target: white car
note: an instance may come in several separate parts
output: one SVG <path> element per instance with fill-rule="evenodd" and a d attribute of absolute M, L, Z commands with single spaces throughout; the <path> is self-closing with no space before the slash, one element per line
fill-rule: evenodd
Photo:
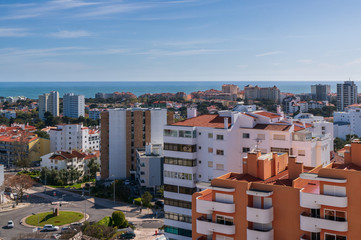
<path fill-rule="evenodd" d="M 9 222 L 8 220 L 7 228 L 14 228 L 14 223 L 11 219 Z"/>
<path fill-rule="evenodd" d="M 51 224 L 48 224 L 44 225 L 44 226 L 42 230 L 43 231 L 45 232 L 50 231 L 58 231 L 59 229 L 59 227 L 58 226 L 54 226 Z"/>

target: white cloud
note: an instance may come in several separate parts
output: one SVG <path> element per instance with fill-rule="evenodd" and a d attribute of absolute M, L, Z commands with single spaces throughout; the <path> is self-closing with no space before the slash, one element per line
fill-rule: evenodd
<path fill-rule="evenodd" d="M 54 32 L 56 33 L 51 33 L 50 36 L 57 38 L 75 38 L 86 37 L 91 36 L 91 33 L 87 31 L 79 30 L 81 31 L 69 31 L 63 30 L 65 31 Z"/>
<path fill-rule="evenodd" d="M 148 51 L 139 53 L 138 54 L 150 55 L 159 56 L 185 56 L 200 55 L 207 54 L 218 53 L 223 51 L 225 50 L 215 49 L 194 49 L 188 50 L 170 51 L 153 49 Z"/>
<path fill-rule="evenodd" d="M 256 57 L 261 57 L 265 56 L 276 55 L 282 53 L 281 51 L 271 51 L 269 52 L 261 53 L 256 55 Z"/>
<path fill-rule="evenodd" d="M 313 63 L 313 60 L 309 59 L 302 59 L 297 61 L 300 63 L 305 64 L 309 64 Z"/>
<path fill-rule="evenodd" d="M 20 28 L 0 28 L 0 37 L 23 37 L 28 35 L 28 33 L 24 30 L 26 29 Z"/>

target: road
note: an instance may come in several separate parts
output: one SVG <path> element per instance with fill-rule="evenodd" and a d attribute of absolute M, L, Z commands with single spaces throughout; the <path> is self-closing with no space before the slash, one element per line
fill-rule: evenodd
<path fill-rule="evenodd" d="M 0 237 L 6 239 L 16 239 L 20 233 L 31 233 L 33 228 L 26 227 L 20 224 L 21 220 L 25 217 L 34 213 L 49 211 L 55 206 L 51 204 L 51 201 L 60 201 L 63 203 L 59 210 L 68 210 L 86 212 L 89 216 L 88 222 L 97 221 L 106 216 L 110 216 L 115 209 L 123 210 L 127 219 L 134 223 L 138 229 L 145 228 L 157 228 L 162 227 L 163 223 L 162 219 L 149 221 L 148 218 L 152 218 L 153 214 L 139 214 L 136 208 L 119 203 L 113 204 L 110 200 L 97 199 L 91 200 L 93 199 L 86 200 L 80 195 L 69 193 L 64 191 L 54 190 L 49 190 L 46 192 L 47 196 L 43 196 L 44 188 L 40 186 L 41 187 L 34 187 L 30 190 L 34 193 L 29 194 L 28 202 L 32 204 L 28 207 L 0 213 L 0 227 L 3 227 L 0 231 Z M 13 220 L 16 226 L 12 229 L 7 229 L 6 227 L 8 220 Z"/>

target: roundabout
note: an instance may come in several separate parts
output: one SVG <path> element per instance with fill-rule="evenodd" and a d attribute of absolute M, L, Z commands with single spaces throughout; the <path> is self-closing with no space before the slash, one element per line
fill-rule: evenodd
<path fill-rule="evenodd" d="M 45 225 L 46 224 L 51 224 L 55 226 L 62 226 L 70 224 L 75 222 L 79 222 L 84 221 L 84 214 L 80 212 L 74 211 L 59 211 L 59 212 L 58 216 L 56 216 L 51 212 L 42 212 L 25 217 L 23 221 L 24 225 L 28 225 L 30 227 L 34 227 L 38 226 L 41 227 Z"/>

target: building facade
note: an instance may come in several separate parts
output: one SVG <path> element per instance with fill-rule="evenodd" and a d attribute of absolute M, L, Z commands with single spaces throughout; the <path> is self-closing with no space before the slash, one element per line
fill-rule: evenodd
<path fill-rule="evenodd" d="M 110 109 L 109 111 L 101 113 L 101 159 L 102 167 L 101 175 L 102 179 L 126 178 L 131 177 L 135 178 L 136 172 L 136 149 L 145 147 L 147 143 L 163 145 L 163 129 L 166 124 L 173 122 L 173 115 L 167 113 L 167 109 L 160 109 L 132 108 L 127 109 Z"/>
<path fill-rule="evenodd" d="M 267 87 L 263 88 L 256 86 L 255 86 L 248 85 L 244 87 L 245 100 L 256 100 L 265 99 L 270 100 L 273 102 L 278 103 L 281 101 L 280 90 L 275 86 L 271 87 Z"/>
<path fill-rule="evenodd" d="M 322 101 L 326 101 L 328 100 L 328 96 L 331 92 L 331 86 L 326 84 L 314 84 L 316 85 L 311 85 L 311 92 L 312 96 L 315 100 Z"/>
<path fill-rule="evenodd" d="M 158 189 L 163 183 L 163 159 L 164 161 L 163 152 L 163 148 L 161 144 L 155 145 L 149 144 L 142 148 L 137 149 L 136 152 L 137 161 L 136 162 L 137 166 L 136 171 L 136 179 L 141 187 L 146 188 L 151 188 Z"/>
<path fill-rule="evenodd" d="M 357 85 L 352 81 L 346 81 L 342 84 L 337 84 L 337 110 L 340 111 L 344 111 L 345 108 L 350 105 L 358 103 L 357 102 Z"/>
<path fill-rule="evenodd" d="M 361 212 L 361 205 L 359 198 L 358 183 L 361 179 L 361 143 L 357 140 L 348 145 L 344 164 L 331 163 L 325 166 L 308 167 L 297 161 L 296 157 L 285 154 L 273 153 L 263 155 L 258 152 L 250 153 L 242 160 L 245 167 L 243 173 L 228 173 L 212 180 L 211 184 L 204 191 L 194 194 L 192 200 L 192 215 L 193 239 L 246 239 L 283 240 L 294 239 L 337 240 L 358 239 L 361 234 L 361 229 L 357 227 L 361 222 L 359 216 Z"/>
<path fill-rule="evenodd" d="M 192 228 L 191 196 L 197 189 L 199 182 L 209 182 L 214 178 L 232 171 L 242 172 L 243 167 L 242 158 L 246 156 L 248 152 L 255 150 L 262 152 L 283 152 L 296 155 L 300 161 L 310 166 L 324 165 L 329 164 L 331 147 L 333 140 L 330 135 L 316 136 L 310 130 L 313 125 L 289 121 L 283 117 L 283 112 L 278 114 L 261 111 L 243 113 L 227 111 L 220 111 L 218 115 L 204 115 L 193 117 L 181 122 L 166 126 L 164 132 L 164 174 L 164 190 L 166 218 L 164 222 L 168 237 L 172 239 L 190 239 Z"/>
<path fill-rule="evenodd" d="M 79 118 L 81 116 L 85 117 L 85 99 L 84 95 L 75 95 L 72 93 L 68 93 L 63 95 L 63 115 L 67 117 L 75 118 Z"/>
<path fill-rule="evenodd" d="M 334 118 L 334 136 L 345 140 L 347 135 L 354 135 L 361 136 L 361 105 L 359 104 L 353 104 L 344 109 L 346 110 L 345 111 L 339 112 L 334 112 L 333 116 Z"/>
<path fill-rule="evenodd" d="M 45 119 L 44 116 L 45 112 L 50 112 L 54 117 L 59 116 L 59 92 L 55 91 L 51 91 L 50 93 L 44 93 L 43 95 L 39 95 L 38 108 L 39 106 L 39 118 L 43 120 Z"/>
<path fill-rule="evenodd" d="M 87 150 L 100 150 L 100 133 L 99 129 L 92 129 L 85 127 L 81 124 L 69 124 L 57 125 L 56 128 L 52 128 L 49 130 L 50 140 L 50 151 L 52 152 L 66 150 L 72 150 L 74 149 L 86 151 Z"/>

